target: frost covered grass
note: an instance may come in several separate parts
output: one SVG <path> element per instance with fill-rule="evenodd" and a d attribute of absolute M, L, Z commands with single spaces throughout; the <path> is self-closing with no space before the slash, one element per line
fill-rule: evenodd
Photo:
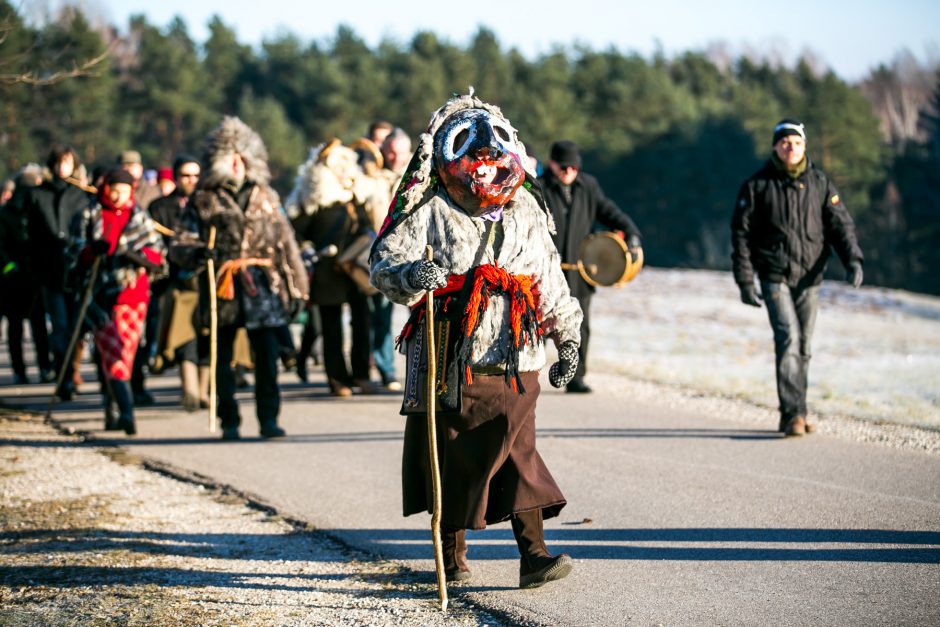
<path fill-rule="evenodd" d="M 733 397 L 776 409 L 773 342 L 765 308 L 758 309 L 741 304 L 730 272 L 645 268 L 635 280 L 623 288 L 598 289 L 593 301 L 590 370 L 630 374 L 641 379 L 691 388 L 706 393 Z M 810 369 L 809 409 L 813 413 L 940 430 L 940 298 L 896 290 L 864 287 L 856 291 L 842 283 L 825 281 L 822 287 Z"/>

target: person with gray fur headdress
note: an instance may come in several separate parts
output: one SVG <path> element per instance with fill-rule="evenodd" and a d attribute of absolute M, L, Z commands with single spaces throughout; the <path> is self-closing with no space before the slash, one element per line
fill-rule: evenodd
<path fill-rule="evenodd" d="M 442 345 L 434 350 L 439 366 L 435 403 L 440 407 L 439 436 L 443 489 L 441 522 L 446 577 L 453 582 L 470 579 L 464 530 L 510 520 L 520 553 L 520 588 L 536 587 L 566 576 L 574 566 L 569 555 L 550 556 L 544 542 L 543 519 L 556 516 L 567 502 L 535 447 L 535 407 L 539 392 L 539 372 L 545 364 L 544 340 L 553 339 L 560 358 L 549 370 L 549 381 L 555 388 L 567 384 L 577 367 L 581 310 L 570 294 L 551 235 L 553 224 L 533 173 L 524 170 L 525 150 L 514 129 L 498 108 L 470 95 L 453 98 L 434 114 L 405 173 L 371 253 L 372 283 L 392 301 L 413 308 L 400 340 L 406 348 L 407 373 L 402 411 L 406 416 L 403 469 L 404 515 L 431 510 L 425 403 L 422 392 L 427 350 L 422 348 L 426 292 L 433 289 L 436 302 L 434 323 Z M 426 244 L 434 248 L 433 261 L 423 258 Z"/>
<path fill-rule="evenodd" d="M 246 328 L 255 359 L 255 401 L 262 437 L 280 437 L 286 434 L 277 423 L 280 406 L 280 394 L 276 379 L 280 345 L 276 331 L 287 324 L 308 297 L 308 281 L 292 228 L 281 208 L 279 196 L 271 187 L 265 147 L 259 135 L 237 117 L 226 116 L 220 125 L 208 135 L 203 161 L 206 169 L 198 189 L 173 228 L 176 234 L 171 250 L 171 259 L 183 268 L 194 270 L 203 266 L 208 258 L 214 258 L 218 269 L 217 284 L 210 287 L 218 293 L 218 369 L 216 376 L 223 439 L 239 439 L 240 418 L 235 400 L 235 379 L 230 365 L 237 328 Z M 208 284 L 203 280 L 200 285 L 200 310 L 203 327 L 208 324 Z M 216 228 L 215 249 L 209 249 L 207 245 L 210 227 Z"/>

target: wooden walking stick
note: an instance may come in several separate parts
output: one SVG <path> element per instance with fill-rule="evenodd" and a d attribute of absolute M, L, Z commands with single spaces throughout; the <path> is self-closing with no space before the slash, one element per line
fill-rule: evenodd
<path fill-rule="evenodd" d="M 216 373 L 217 367 L 217 294 L 215 264 L 214 260 L 210 255 L 207 261 L 207 272 L 209 284 L 210 319 L 209 391 L 208 428 L 210 433 L 215 433 L 216 427 L 217 395 Z M 216 234 L 216 228 L 213 224 L 209 229 L 208 250 L 214 250 Z"/>
<path fill-rule="evenodd" d="M 427 418 L 430 466 L 434 501 L 431 524 L 437 580 L 439 589 L 439 596 L 442 612 L 447 610 L 448 601 L 441 535 L 441 520 L 442 498 L 441 480 L 438 457 L 436 421 L 436 374 L 434 326 L 433 289 L 426 291 L 426 317 L 428 356 L 427 393 Z M 429 244 L 426 248 L 426 259 L 433 262 L 433 249 Z"/>
<path fill-rule="evenodd" d="M 46 421 L 50 420 L 52 409 L 57 394 L 60 389 L 68 369 L 67 365 L 71 360 L 75 347 L 80 336 L 85 314 L 92 298 L 95 283 L 102 256 L 95 256 L 89 275 L 89 280 L 82 298 L 75 326 L 72 333 L 58 373 L 55 386 L 49 400 L 45 417 Z"/>

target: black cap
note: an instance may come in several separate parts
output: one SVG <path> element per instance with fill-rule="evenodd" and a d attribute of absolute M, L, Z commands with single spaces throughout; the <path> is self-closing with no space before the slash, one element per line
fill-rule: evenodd
<path fill-rule="evenodd" d="M 552 144 L 550 155 L 550 159 L 562 167 L 570 167 L 581 168 L 581 157 L 579 149 L 575 142 L 567 140 L 562 140 Z"/>
<path fill-rule="evenodd" d="M 782 138 L 791 135 L 799 135 L 805 142 L 806 138 L 804 125 L 799 120 L 792 118 L 784 118 L 775 125 L 772 141 L 773 146 Z"/>
<path fill-rule="evenodd" d="M 123 183 L 133 186 L 135 183 L 134 177 L 124 169 L 119 168 L 117 169 L 110 169 L 105 176 L 104 182 L 108 185 Z"/>
<path fill-rule="evenodd" d="M 184 165 L 191 163 L 195 163 L 201 167 L 199 159 L 189 154 L 183 153 L 177 156 L 173 163 L 173 172 L 175 177 Z"/>

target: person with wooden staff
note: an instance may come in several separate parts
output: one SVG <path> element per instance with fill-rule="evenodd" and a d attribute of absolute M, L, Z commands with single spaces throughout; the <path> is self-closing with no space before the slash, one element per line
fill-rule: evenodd
<path fill-rule="evenodd" d="M 405 515 L 432 510 L 432 491 L 427 419 L 432 405 L 436 408 L 438 457 L 442 476 L 441 529 L 446 580 L 465 581 L 471 578 L 464 531 L 510 520 L 520 554 L 519 588 L 533 588 L 569 575 L 574 564 L 568 555 L 551 556 L 544 543 L 543 519 L 557 516 L 567 502 L 535 447 L 535 408 L 540 389 L 539 372 L 546 363 L 544 340 L 553 340 L 560 359 L 549 369 L 549 382 L 555 387 L 565 386 L 577 369 L 581 310 L 569 291 L 552 238 L 552 217 L 541 196 L 534 172 L 524 170 L 525 150 L 515 131 L 498 108 L 470 95 L 453 98 L 434 114 L 403 179 L 371 253 L 371 282 L 391 300 L 413 309 L 399 340 L 406 356 L 407 371 L 402 412 L 407 415 L 403 456 L 403 502 Z M 430 365 L 425 330 L 430 323 L 435 333 L 433 395 L 425 387 Z M 434 290 L 434 316 L 428 315 L 424 293 Z M 428 244 L 434 249 L 432 261 L 421 255 Z"/>
<path fill-rule="evenodd" d="M 133 397 L 130 383 L 135 355 L 142 335 L 150 298 L 150 282 L 165 275 L 164 244 L 148 212 L 140 207 L 135 200 L 132 176 L 124 170 L 114 169 L 106 174 L 96 202 L 76 215 L 71 226 L 72 247 L 76 250 L 79 270 L 89 267 L 96 271 L 100 262 L 104 272 L 90 272 L 90 282 L 98 276 L 88 313 L 78 324 L 87 320 L 92 326 L 102 382 L 106 429 L 123 429 L 128 436 L 136 434 Z M 116 403 L 119 413 L 117 420 L 112 420 L 111 402 Z"/>
<path fill-rule="evenodd" d="M 284 437 L 286 431 L 277 424 L 280 408 L 280 394 L 277 377 L 280 344 L 276 330 L 290 321 L 308 297 L 307 276 L 290 223 L 282 210 L 278 194 L 271 188 L 266 149 L 259 135 L 238 118 L 227 116 L 207 139 L 203 162 L 206 166 L 200 185 L 173 228 L 176 235 L 170 251 L 171 259 L 182 267 L 194 271 L 212 259 L 217 273 L 215 281 L 200 280 L 200 328 L 205 329 L 209 321 L 210 289 L 218 296 L 217 356 L 218 416 L 221 422 L 223 440 L 239 440 L 241 419 L 235 396 L 236 386 L 231 364 L 237 330 L 246 328 L 255 361 L 255 404 L 262 438 Z M 217 234 L 214 248 L 207 245 L 212 228 Z"/>

